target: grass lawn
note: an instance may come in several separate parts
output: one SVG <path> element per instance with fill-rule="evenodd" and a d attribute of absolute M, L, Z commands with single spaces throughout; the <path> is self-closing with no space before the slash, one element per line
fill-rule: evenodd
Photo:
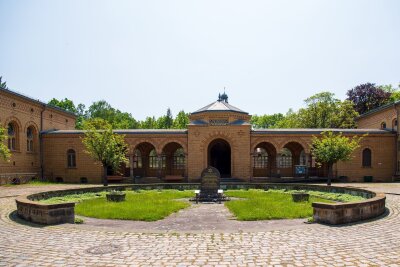
<path fill-rule="evenodd" d="M 105 192 L 93 193 L 71 194 L 69 195 L 54 197 L 47 199 L 40 200 L 39 202 L 50 204 L 56 204 L 70 202 L 74 202 L 78 203 L 83 201 L 86 200 L 100 198 L 105 198 L 106 196 L 106 192 L 104 191 Z"/>
<path fill-rule="evenodd" d="M 188 198 L 195 196 L 193 190 L 182 191 L 174 190 L 143 190 L 139 191 L 126 191 L 126 202 L 108 202 L 106 199 L 106 192 L 77 194 L 60 197 L 55 197 L 40 201 L 46 203 L 78 202 L 75 208 L 75 214 L 90 217 L 106 219 L 115 219 L 149 221 L 154 221 L 162 219 L 179 210 L 190 206 L 190 203 L 183 201 L 177 201 L 177 199 Z M 329 202 L 338 201 L 342 202 L 362 200 L 364 198 L 345 194 L 326 193 L 315 191 L 306 191 L 310 194 L 310 198 L 308 202 L 293 202 L 291 193 L 296 191 L 272 190 L 267 191 L 261 190 L 252 189 L 248 190 L 229 190 L 224 193 L 230 197 L 240 198 L 238 199 L 225 202 L 226 207 L 235 215 L 238 220 L 250 221 L 256 220 L 304 218 L 311 217 L 313 213 L 312 202 Z"/>
<path fill-rule="evenodd" d="M 233 200 L 225 202 L 225 206 L 235 215 L 238 220 L 247 221 L 277 219 L 283 219 L 306 218 L 313 215 L 313 210 L 311 206 L 312 202 L 333 202 L 333 201 L 311 195 L 308 202 L 293 202 L 291 194 L 276 190 L 277 191 L 272 190 L 268 191 L 251 189 L 247 191 L 239 190 L 230 190 L 225 193 L 230 197 L 242 198 L 239 200 Z"/>
<path fill-rule="evenodd" d="M 173 213 L 190 206 L 190 203 L 183 201 L 178 201 L 175 199 L 189 198 L 194 196 L 193 191 L 163 190 L 161 191 L 153 190 L 147 191 L 126 191 L 126 201 L 122 202 L 110 202 L 106 200 L 105 192 L 97 193 L 89 193 L 77 195 L 71 195 L 63 197 L 59 197 L 43 200 L 43 202 L 47 203 L 78 202 L 75 208 L 75 213 L 82 216 L 106 219 L 141 220 L 142 221 L 154 221 L 162 219 Z"/>

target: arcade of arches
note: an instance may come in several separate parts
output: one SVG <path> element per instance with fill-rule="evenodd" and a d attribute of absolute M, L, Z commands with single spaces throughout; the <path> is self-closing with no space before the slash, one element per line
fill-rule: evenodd
<path fill-rule="evenodd" d="M 311 155 L 310 146 L 313 136 L 318 136 L 322 129 L 252 129 L 250 122 L 251 115 L 227 102 L 229 97 L 225 96 L 190 114 L 187 129 L 114 130 L 118 134 L 123 134 L 129 147 L 128 162 L 116 171 L 109 169 L 107 174 L 119 181 L 129 182 L 149 178 L 153 182 L 198 182 L 204 168 L 211 166 L 217 167 L 224 179 L 231 178 L 243 181 L 260 181 L 264 178 L 283 179 L 288 177 L 295 178 L 326 177 L 326 168 L 319 165 Z M 74 129 L 75 120 L 73 115 L 20 96 L 9 91 L 0 89 L 1 96 L 4 101 L 0 103 L 0 121 L 3 127 L 7 128 L 8 140 L 6 144 L 12 152 L 11 162 L 0 162 L 0 168 L 7 173 L 34 173 L 47 179 L 56 181 L 100 183 L 103 172 L 102 166 L 87 154 L 82 143 L 83 131 Z M 337 177 L 346 176 L 349 181 L 363 181 L 364 176 L 373 176 L 374 181 L 392 181 L 395 176 L 400 174 L 400 140 L 394 128 L 398 128 L 397 118 L 400 113 L 396 105 L 359 119 L 358 129 L 332 129 L 348 136 L 367 135 L 362 141 L 360 148 L 355 151 L 350 161 L 336 164 L 334 171 Z M 387 123 L 381 130 L 381 122 Z"/>
<path fill-rule="evenodd" d="M 251 115 L 222 100 L 213 103 L 190 114 L 190 123 L 187 129 L 179 130 L 128 130 L 114 131 L 124 135 L 129 147 L 128 162 L 116 172 L 109 170 L 108 176 L 118 176 L 122 179 L 134 179 L 134 181 L 155 182 L 198 182 L 204 168 L 212 166 L 218 169 L 222 178 L 246 181 L 263 181 L 268 178 L 274 181 L 319 177 L 327 177 L 326 167 L 317 163 L 310 153 L 310 147 L 313 137 L 321 133 L 320 129 L 252 129 L 250 123 Z M 334 176 L 347 176 L 349 181 L 362 181 L 365 176 L 373 176 L 375 180 L 388 181 L 394 175 L 396 167 L 392 158 L 396 148 L 392 146 L 397 134 L 379 129 L 333 129 L 348 136 L 369 134 L 363 140 L 360 148 L 354 154 L 352 161 L 337 164 L 334 168 Z M 59 147 L 66 152 L 71 149 L 76 152 L 72 161 L 76 164 L 72 167 L 60 168 L 63 164 L 68 162 L 66 158 L 59 158 L 59 154 L 47 149 L 44 156 L 48 159 L 45 173 L 54 179 L 58 177 L 66 181 L 77 181 L 100 182 L 101 168 L 86 163 L 92 161 L 84 152 L 80 139 L 82 131 L 55 131 L 44 135 L 43 139 L 46 147 Z"/>

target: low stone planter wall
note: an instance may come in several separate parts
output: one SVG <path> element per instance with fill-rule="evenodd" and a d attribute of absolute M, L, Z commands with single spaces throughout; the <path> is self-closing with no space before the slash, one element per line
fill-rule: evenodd
<path fill-rule="evenodd" d="M 262 189 L 266 190 L 271 189 L 302 190 L 321 191 L 326 192 L 350 194 L 364 197 L 366 200 L 357 202 L 347 203 L 335 203 L 331 204 L 323 203 L 313 203 L 314 213 L 314 221 L 329 224 L 340 224 L 359 221 L 376 217 L 385 212 L 385 195 L 362 189 L 345 187 L 326 186 L 322 185 L 267 183 L 226 183 L 221 185 L 221 189 L 227 190 L 232 189 Z M 42 203 L 37 201 L 53 197 L 92 192 L 94 193 L 103 191 L 120 190 L 122 191 L 127 189 L 134 190 L 160 190 L 164 189 L 191 190 L 199 189 L 200 183 L 161 183 L 159 184 L 141 184 L 110 186 L 87 187 L 76 189 L 72 189 L 43 192 L 19 197 L 16 199 L 17 207 L 17 212 L 20 217 L 31 222 L 49 225 L 63 223 L 74 223 L 74 211 L 75 203 L 51 204 Z"/>
<path fill-rule="evenodd" d="M 28 195 L 21 196 L 16 199 L 17 211 L 18 216 L 25 220 L 35 223 L 47 225 L 51 225 L 65 223 L 74 223 L 75 217 L 74 211 L 75 203 L 49 204 L 38 202 L 40 200 L 47 199 L 53 197 L 90 192 L 97 192 L 115 190 L 125 190 L 125 186 L 102 187 L 90 187 L 75 189 L 60 190 L 54 191 L 49 191 Z"/>
<path fill-rule="evenodd" d="M 74 223 L 75 216 L 74 211 L 75 203 L 52 204 L 48 204 L 31 201 L 24 196 L 16 199 L 17 208 L 17 212 L 18 216 L 28 221 L 41 224 L 50 225 L 64 223 Z"/>
<path fill-rule="evenodd" d="M 385 195 L 381 193 L 377 193 L 375 197 L 361 201 L 357 202 L 343 203 L 317 203 L 319 202 L 312 203 L 313 211 L 313 217 L 315 222 L 316 222 L 334 225 L 343 224 L 365 220 L 377 217 L 381 215 L 385 212 Z"/>

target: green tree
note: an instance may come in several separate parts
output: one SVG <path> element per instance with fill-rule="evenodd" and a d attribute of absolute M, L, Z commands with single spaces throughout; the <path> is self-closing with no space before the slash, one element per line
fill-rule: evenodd
<path fill-rule="evenodd" d="M 329 92 L 322 92 L 309 97 L 305 101 L 307 108 L 302 110 L 303 111 L 299 113 L 303 122 L 303 127 L 310 128 L 327 128 L 331 127 L 332 123 L 332 118 L 336 110 L 337 105 L 340 101 L 334 97 L 334 94 Z"/>
<path fill-rule="evenodd" d="M 87 115 L 88 119 L 100 118 L 106 121 L 111 125 L 113 129 L 135 129 L 139 127 L 139 123 L 133 118 L 131 114 L 126 112 L 122 112 L 119 110 L 112 107 L 109 103 L 104 100 L 99 101 L 95 102 L 88 108 Z"/>
<path fill-rule="evenodd" d="M 7 139 L 6 129 L 1 126 L 0 127 L 0 158 L 6 161 L 9 161 L 11 154 L 8 148 L 5 143 L 5 142 Z"/>
<path fill-rule="evenodd" d="M 396 89 L 393 85 L 389 84 L 390 85 L 382 85 L 377 88 L 381 89 L 386 92 L 390 93 L 390 102 L 395 102 L 400 100 L 400 83 Z"/>
<path fill-rule="evenodd" d="M 67 98 L 60 100 L 53 98 L 48 103 L 49 105 L 61 108 L 65 110 L 73 113 L 77 116 L 76 121 L 76 125 L 74 126 L 78 129 L 82 129 L 83 127 L 84 120 L 85 120 L 87 116 L 86 117 L 85 105 L 83 104 L 78 104 L 76 107 L 73 101 Z"/>
<path fill-rule="evenodd" d="M 345 100 L 338 103 L 333 114 L 332 115 L 331 124 L 330 128 L 343 128 L 341 129 L 350 128 L 355 128 L 356 126 L 355 118 L 359 116 L 358 112 L 355 110 L 353 102 L 346 100 Z"/>
<path fill-rule="evenodd" d="M 277 122 L 276 127 L 273 128 L 298 128 L 302 127 L 301 123 L 299 120 L 299 116 L 297 112 L 295 112 L 291 109 L 287 112 L 282 120 Z"/>
<path fill-rule="evenodd" d="M 267 115 L 263 115 L 257 116 L 259 115 L 253 115 L 250 121 L 254 129 L 255 128 L 273 128 L 277 126 L 279 122 L 283 120 L 284 119 L 284 115 L 280 113 L 275 113 L 277 114 Z"/>
<path fill-rule="evenodd" d="M 7 89 L 8 89 L 7 85 L 5 81 L 3 83 L 2 78 L 2 76 L 0 76 L 0 88 Z"/>
<path fill-rule="evenodd" d="M 85 122 L 83 127 L 85 131 L 84 137 L 82 140 L 88 154 L 94 159 L 102 163 L 103 169 L 103 174 L 102 179 L 104 186 L 108 186 L 107 173 L 108 166 L 115 170 L 117 170 L 122 163 L 128 163 L 126 156 L 128 147 L 124 139 L 124 135 L 117 134 L 113 132 L 112 127 L 108 122 L 99 118 L 92 119 Z"/>
<path fill-rule="evenodd" d="M 172 128 L 173 124 L 173 119 L 172 114 L 170 108 L 168 108 L 167 111 L 166 115 L 162 116 L 157 119 L 157 129 L 168 129 Z"/>
<path fill-rule="evenodd" d="M 179 112 L 174 120 L 173 124 L 173 128 L 176 129 L 186 129 L 188 124 L 189 124 L 189 115 L 182 110 L 182 111 Z"/>
<path fill-rule="evenodd" d="M 174 121 L 171 110 L 170 109 L 169 107 L 167 110 L 167 112 L 164 118 L 164 125 L 165 127 L 163 128 L 169 129 L 173 127 L 173 123 Z"/>
<path fill-rule="evenodd" d="M 77 110 L 77 114 L 76 112 L 77 117 L 76 122 L 76 129 L 83 129 L 83 125 L 85 120 L 87 119 L 87 115 L 86 108 L 84 104 L 78 104 L 76 108 Z"/>
<path fill-rule="evenodd" d="M 145 120 L 140 122 L 139 124 L 139 128 L 144 129 L 156 129 L 157 127 L 157 122 L 154 116 L 152 117 L 146 117 L 146 119 Z"/>
<path fill-rule="evenodd" d="M 71 99 L 65 98 L 61 100 L 57 100 L 55 97 L 48 102 L 49 105 L 61 108 L 62 109 L 68 111 L 72 113 L 77 114 L 77 109 L 75 105 Z"/>
<path fill-rule="evenodd" d="M 296 112 L 291 110 L 280 120 L 276 124 L 273 128 L 356 128 L 355 118 L 359 115 L 355 110 L 353 102 L 347 100 L 341 101 L 335 98 L 333 93 L 327 92 L 321 92 L 310 97 L 305 100 L 306 107 L 300 109 Z"/>
<path fill-rule="evenodd" d="M 336 134 L 331 131 L 322 132 L 320 137 L 314 136 L 312 140 L 311 151 L 317 162 L 327 164 L 328 168 L 328 178 L 327 185 L 331 185 L 332 176 L 333 172 L 333 165 L 339 161 L 347 161 L 351 159 L 351 156 L 355 149 L 357 149 L 362 138 L 363 137 L 356 136 L 350 139 L 349 137 L 344 136 L 340 133 Z"/>

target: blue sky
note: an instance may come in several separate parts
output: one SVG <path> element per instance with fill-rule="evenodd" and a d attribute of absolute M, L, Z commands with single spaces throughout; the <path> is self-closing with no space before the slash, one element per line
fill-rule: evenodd
<path fill-rule="evenodd" d="M 225 86 L 230 99 L 230 103 L 252 114 L 285 112 L 290 108 L 297 109 L 302 106 L 304 99 L 320 91 L 328 90 L 335 93 L 338 98 L 344 99 L 346 91 L 358 84 L 368 82 L 397 85 L 400 81 L 400 1 L 335 0 L 293 1 L 236 1 L 232 0 L 172 1 L 99 1 L 75 0 L 61 1 L 30 1 L 0 0 L 2 19 L 0 26 L 0 72 L 10 88 L 43 101 L 67 97 L 78 103 L 89 105 L 96 100 L 104 99 L 119 109 L 129 112 L 137 119 L 143 119 L 149 115 L 161 116 L 169 106 L 174 115 L 180 110 L 193 111 L 215 100 Z"/>

